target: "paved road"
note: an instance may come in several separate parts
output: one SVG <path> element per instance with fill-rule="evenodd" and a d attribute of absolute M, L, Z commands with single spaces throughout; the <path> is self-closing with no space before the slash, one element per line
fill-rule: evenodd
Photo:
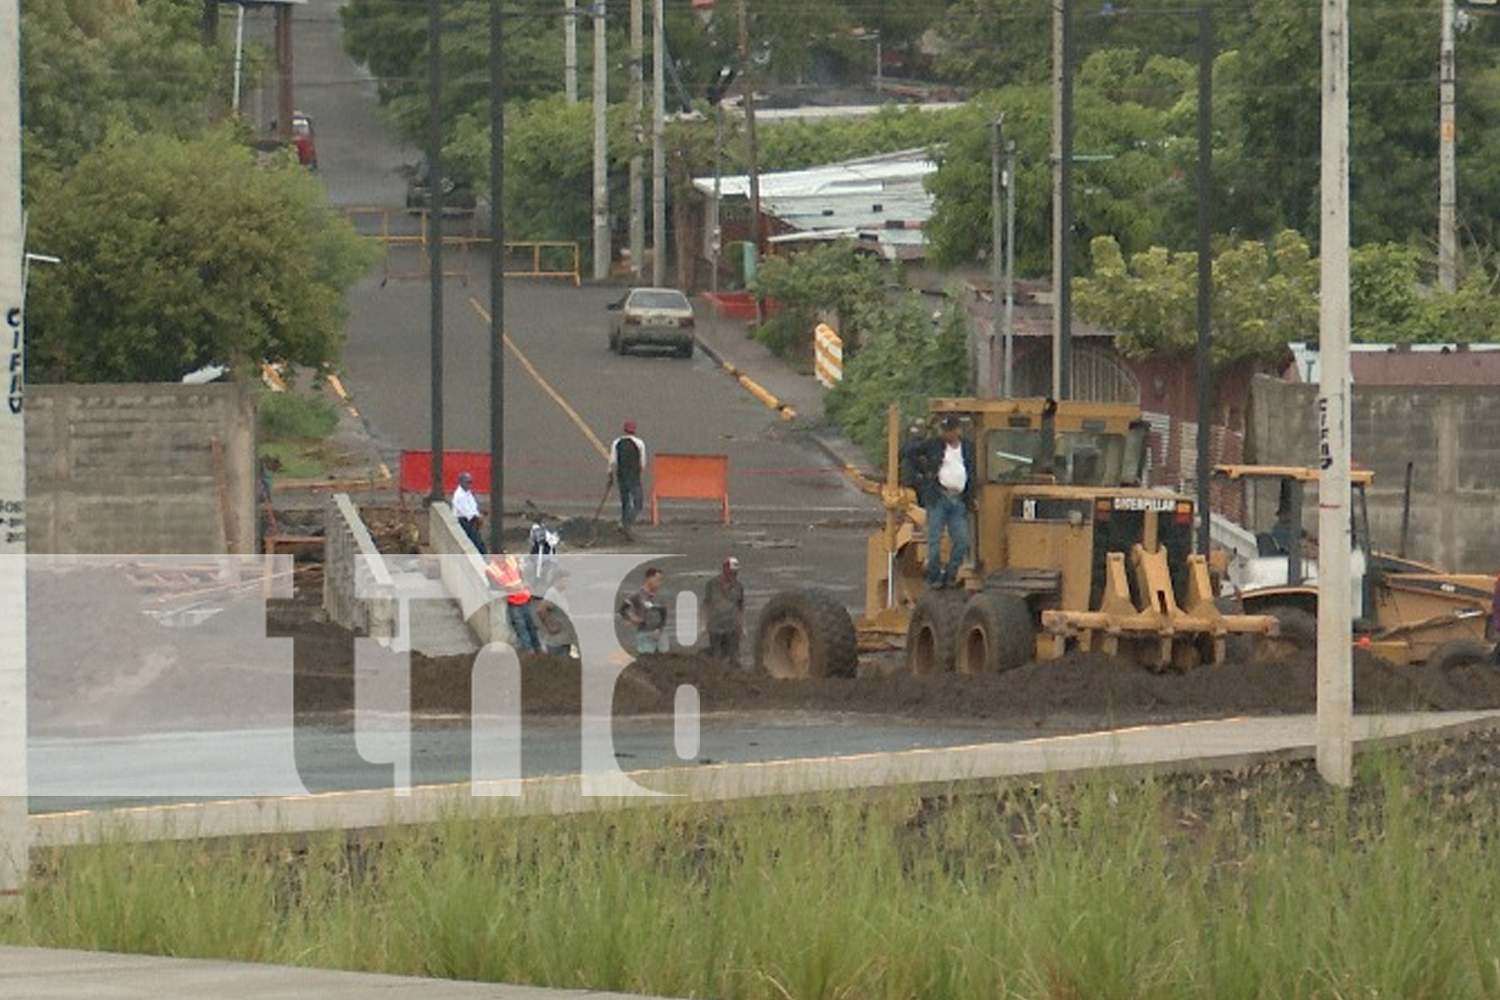
<path fill-rule="evenodd" d="M 724 454 L 730 459 L 732 499 L 739 517 L 795 511 L 814 517 L 871 509 L 868 500 L 851 487 L 798 423 L 789 424 L 735 384 L 709 358 L 617 357 L 606 351 L 606 304 L 621 294 L 620 288 L 512 278 L 506 281 L 504 327 L 509 339 L 503 391 L 506 508 L 517 511 L 527 499 L 548 510 L 593 510 L 603 488 L 604 450 L 626 417 L 635 419 L 650 448 L 666 452 Z M 385 453 L 430 446 L 431 293 L 419 247 L 399 247 L 351 295 L 352 322 L 345 358 L 348 388 Z M 333 206 L 385 206 L 394 226 L 407 226 L 402 165 L 414 162 L 418 153 L 397 143 L 378 118 L 374 83 L 341 52 L 335 0 L 312 0 L 297 21 L 295 65 L 299 106 L 315 117 L 322 180 Z M 489 451 L 490 292 L 482 255 L 473 255 L 466 281 L 450 276 L 443 293 L 444 448 Z M 450 270 L 465 267 L 463 256 L 451 247 L 446 254 Z"/>

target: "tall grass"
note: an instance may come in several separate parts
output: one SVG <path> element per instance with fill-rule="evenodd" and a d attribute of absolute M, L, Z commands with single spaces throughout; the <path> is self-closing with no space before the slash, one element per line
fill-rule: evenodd
<path fill-rule="evenodd" d="M 1003 784 L 925 795 L 909 790 L 724 806 L 668 806 L 558 818 L 464 819 L 345 841 L 341 835 L 208 844 L 117 844 L 52 851 L 39 858 L 27 909 L 0 922 L 0 939 L 60 946 L 227 958 L 664 995 L 748 998 L 1245 998 L 1475 998 L 1500 996 L 1500 919 L 1493 914 L 1500 873 L 1489 852 L 1498 809 L 1492 796 L 1443 797 L 1419 786 L 1400 757 L 1366 765 L 1355 795 L 1326 790 L 1299 767 L 1273 769 L 1253 782 L 1100 778 L 1078 785 Z"/>

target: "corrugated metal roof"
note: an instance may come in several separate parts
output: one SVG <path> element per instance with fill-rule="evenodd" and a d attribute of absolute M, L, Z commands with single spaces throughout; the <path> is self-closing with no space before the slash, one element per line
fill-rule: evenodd
<path fill-rule="evenodd" d="M 922 148 L 793 171 L 763 173 L 758 177 L 762 211 L 801 232 L 802 238 L 825 239 L 847 234 L 879 245 L 882 254 L 910 259 L 925 254 L 925 224 L 932 214 L 933 198 L 925 187 L 925 179 L 937 169 Z M 748 198 L 750 180 L 745 174 L 719 178 L 720 197 Z M 714 178 L 694 178 L 694 186 L 710 198 L 714 193 Z M 799 237 L 788 233 L 782 241 L 794 241 Z"/>
<path fill-rule="evenodd" d="M 1404 345 L 1382 344 L 1357 344 L 1350 347 L 1349 361 L 1351 378 L 1355 384 L 1368 386 L 1461 385 L 1500 385 L 1500 344 L 1426 344 Z M 1290 345 L 1294 360 L 1286 375 L 1292 380 L 1312 383 L 1320 380 L 1319 354 L 1316 346 L 1303 342 L 1295 342 Z"/>

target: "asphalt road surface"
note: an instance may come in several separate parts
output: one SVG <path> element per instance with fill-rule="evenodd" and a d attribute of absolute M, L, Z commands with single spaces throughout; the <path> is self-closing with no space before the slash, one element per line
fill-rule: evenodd
<path fill-rule="evenodd" d="M 851 486 L 797 425 L 789 425 L 734 383 L 709 358 L 617 357 L 606 350 L 607 304 L 622 294 L 621 286 L 573 286 L 569 281 L 510 278 L 504 288 L 504 381 L 502 393 L 505 507 L 517 511 L 527 500 L 547 510 L 594 510 L 603 488 L 606 450 L 626 418 L 634 419 L 653 452 L 728 455 L 736 517 L 823 516 L 870 509 L 869 500 Z M 374 83 L 341 49 L 336 0 L 313 0 L 295 13 L 294 66 L 298 107 L 315 118 L 321 177 L 332 206 L 361 210 L 356 222 L 365 233 L 385 225 L 410 232 L 414 221 L 404 210 L 405 168 L 416 161 L 419 151 L 400 145 L 381 122 Z M 432 293 L 420 247 L 398 244 L 351 295 L 351 321 L 345 359 L 347 385 L 369 429 L 388 456 L 433 445 L 431 414 Z M 483 249 L 467 256 L 449 246 L 442 300 L 442 442 L 445 450 L 490 451 L 491 353 L 490 293 Z"/>

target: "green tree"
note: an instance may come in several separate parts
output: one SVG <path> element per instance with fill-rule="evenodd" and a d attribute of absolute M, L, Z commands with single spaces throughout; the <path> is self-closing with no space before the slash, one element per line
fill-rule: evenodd
<path fill-rule="evenodd" d="M 1194 135 L 1196 117 L 1183 116 L 1179 106 L 1194 90 L 1195 70 L 1184 61 L 1146 55 L 1138 51 L 1107 50 L 1091 55 L 1080 69 L 1080 82 L 1075 99 L 1075 223 L 1081 260 L 1078 269 L 1086 271 L 1090 236 L 1115 236 L 1127 253 L 1147 247 L 1166 233 L 1192 230 L 1194 200 L 1181 168 L 1181 146 Z M 987 254 L 992 240 L 990 123 L 1003 112 L 1007 136 L 1017 144 L 1016 202 L 1018 270 L 1022 273 L 1048 273 L 1051 260 L 1051 89 L 1045 86 L 1009 87 L 972 101 L 951 117 L 949 141 L 937 150 L 938 173 L 928 182 L 937 202 L 927 228 L 930 255 L 937 262 L 951 267 Z"/>
<path fill-rule="evenodd" d="M 780 303 L 780 311 L 756 330 L 756 337 L 779 353 L 809 354 L 813 330 L 822 315 L 832 314 L 845 332 L 846 343 L 852 348 L 857 345 L 857 327 L 848 323 L 866 303 L 882 298 L 884 276 L 880 265 L 869 257 L 855 254 L 851 241 L 840 242 L 787 256 L 771 256 L 762 262 L 757 273 L 756 292 Z"/>
<path fill-rule="evenodd" d="M 1317 327 L 1317 266 L 1304 238 L 1288 230 L 1268 244 L 1240 240 L 1221 249 L 1213 263 L 1214 300 L 1212 304 L 1213 361 L 1220 366 L 1243 358 L 1273 359 L 1281 354 L 1290 340 L 1315 338 Z M 1197 255 L 1153 247 L 1126 258 L 1112 236 L 1094 239 L 1092 276 L 1074 281 L 1074 301 L 1079 317 L 1118 332 L 1118 347 L 1130 356 L 1192 354 L 1197 344 Z"/>
<path fill-rule="evenodd" d="M 1283 354 L 1289 341 L 1318 339 L 1318 265 L 1305 238 L 1288 229 L 1267 243 L 1245 239 L 1221 246 L 1213 263 L 1213 362 L 1222 365 L 1245 358 L 1274 360 Z M 1492 295 L 1495 281 L 1485 266 L 1472 266 L 1456 293 L 1447 294 L 1424 283 L 1425 255 L 1404 244 L 1372 244 L 1352 250 L 1350 259 L 1351 339 L 1358 343 L 1423 342 L 1476 342 L 1500 340 L 1500 309 Z M 1093 275 L 1075 280 L 1075 304 L 1080 317 L 1119 332 L 1118 346 L 1131 356 L 1191 354 L 1197 344 L 1197 258 L 1195 253 L 1178 253 L 1159 246 L 1126 257 L 1112 238 L 1095 240 Z"/>
<path fill-rule="evenodd" d="M 32 271 L 27 324 L 29 374 L 38 381 L 171 381 L 204 364 L 218 362 L 254 370 L 263 359 L 317 367 L 337 361 L 346 317 L 345 290 L 364 273 L 378 251 L 324 206 L 318 181 L 284 155 L 270 169 L 257 165 L 251 152 L 223 130 L 191 141 L 122 132 L 82 158 L 66 175 L 48 179 L 31 200 L 30 245 L 61 258 L 61 263 Z"/>
<path fill-rule="evenodd" d="M 62 0 L 24 0 L 22 14 L 23 73 L 22 114 L 27 169 L 71 164 L 104 142 L 114 127 L 185 138 L 202 133 L 207 128 L 206 106 L 210 96 L 228 91 L 228 53 L 203 48 L 198 21 L 202 6 L 186 0 L 161 0 L 140 6 L 116 0 L 98 5 Z"/>
<path fill-rule="evenodd" d="M 969 383 L 966 325 L 958 308 L 949 308 L 935 321 L 920 296 L 909 292 L 891 305 L 880 299 L 865 301 L 850 326 L 858 331 L 858 348 L 846 352 L 842 380 L 829 392 L 826 403 L 829 416 L 872 457 L 885 455 L 889 404 L 898 403 L 904 425 L 927 412 L 929 398 L 964 394 Z"/>
<path fill-rule="evenodd" d="M 1434 240 L 1437 184 L 1437 102 L 1440 0 L 1416 0 L 1410 3 L 1356 4 L 1350 6 L 1351 231 L 1356 244 Z M 1320 10 L 1299 0 L 1257 0 L 1245 39 L 1222 82 L 1227 105 L 1219 119 L 1229 153 L 1216 168 L 1225 176 L 1227 199 L 1220 207 L 1246 237 L 1265 237 L 1284 227 L 1317 234 L 1320 149 Z M 1490 85 L 1496 60 L 1493 18 L 1475 17 L 1473 31 L 1459 37 L 1458 63 L 1463 84 L 1460 105 L 1459 135 L 1478 140 L 1473 149 L 1492 141 L 1470 123 L 1495 123 L 1500 92 Z M 1464 219 L 1494 219 L 1493 201 L 1471 200 L 1461 192 Z"/>
<path fill-rule="evenodd" d="M 1500 306 L 1493 297 L 1495 281 L 1481 260 L 1468 267 L 1458 288 L 1451 295 L 1431 286 L 1434 271 L 1430 257 L 1405 244 L 1372 244 L 1352 250 L 1350 263 L 1352 339 L 1367 343 L 1400 343 L 1492 342 L 1500 340 Z"/>

